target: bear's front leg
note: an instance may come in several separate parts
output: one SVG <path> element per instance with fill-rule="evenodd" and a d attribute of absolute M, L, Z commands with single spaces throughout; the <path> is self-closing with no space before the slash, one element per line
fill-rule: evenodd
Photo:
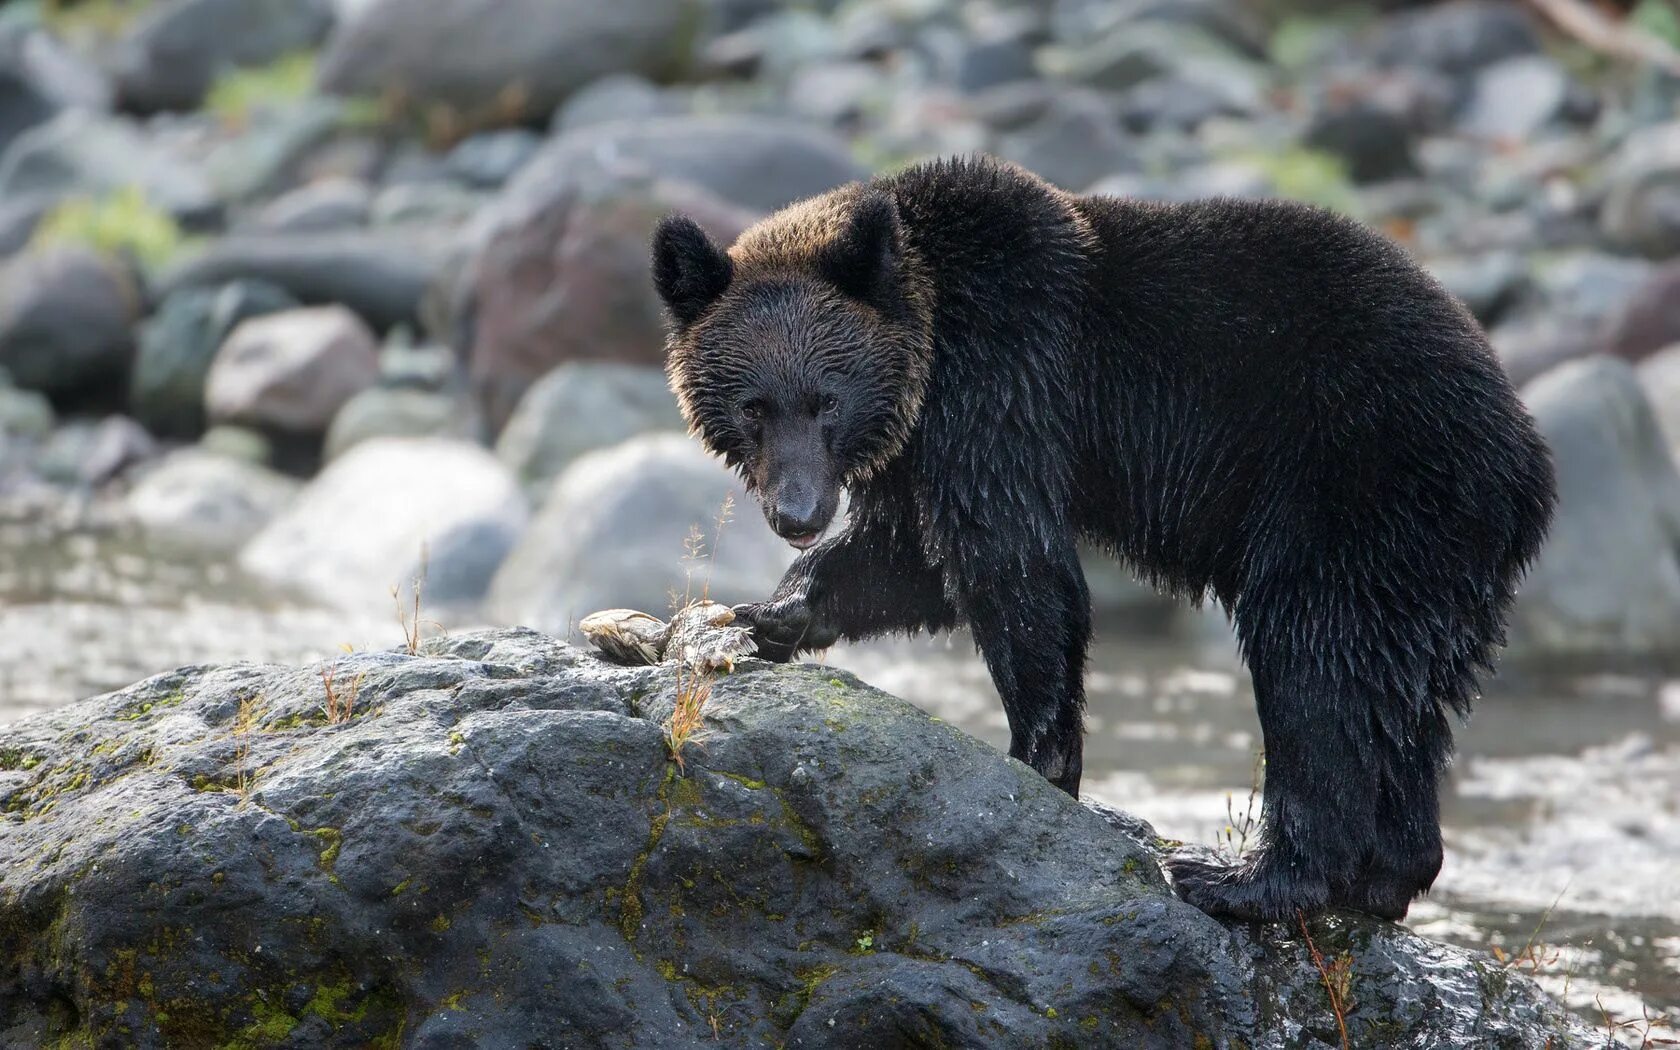
<path fill-rule="evenodd" d="M 1078 796 L 1082 767 L 1083 670 L 1091 631 L 1089 594 L 1072 542 L 1054 552 L 1002 551 L 987 543 L 968 548 L 961 560 L 963 602 L 969 625 L 1002 700 L 1011 731 L 1010 754 L 1074 797 Z"/>
<path fill-rule="evenodd" d="M 825 649 L 841 639 L 859 640 L 896 631 L 939 630 L 955 626 L 955 612 L 945 595 L 940 574 L 927 563 L 913 532 L 859 514 L 840 535 L 811 549 L 793 563 L 768 601 L 735 606 L 736 617 L 753 629 L 760 657 L 777 662 L 789 661 L 800 653 Z"/>

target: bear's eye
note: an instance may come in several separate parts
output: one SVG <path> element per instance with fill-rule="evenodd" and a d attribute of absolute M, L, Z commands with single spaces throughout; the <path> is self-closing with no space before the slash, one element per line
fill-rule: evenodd
<path fill-rule="evenodd" d="M 740 413 L 743 419 L 750 423 L 757 423 L 761 421 L 763 416 L 763 407 L 758 401 L 749 401 L 742 404 L 740 408 Z"/>
<path fill-rule="evenodd" d="M 826 394 L 820 400 L 820 409 L 823 414 L 832 414 L 839 408 L 839 402 L 838 397 L 832 394 Z"/>

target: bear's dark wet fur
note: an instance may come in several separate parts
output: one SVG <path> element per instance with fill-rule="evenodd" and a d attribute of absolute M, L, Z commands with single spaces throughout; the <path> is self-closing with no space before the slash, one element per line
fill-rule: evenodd
<path fill-rule="evenodd" d="M 823 503 L 843 484 L 852 498 L 845 528 L 800 556 L 770 601 L 740 607 L 772 658 L 884 633 L 970 626 L 1006 706 L 1013 754 L 1071 793 L 1078 793 L 1089 600 L 1075 547 L 1081 537 L 1100 544 L 1163 588 L 1196 599 L 1212 594 L 1228 609 L 1253 678 L 1267 757 L 1262 845 L 1232 867 L 1181 857 L 1171 864 L 1180 895 L 1210 912 L 1266 920 L 1338 906 L 1399 918 L 1441 865 L 1437 788 L 1451 749 L 1451 716 L 1465 713 L 1498 644 L 1515 583 L 1543 540 L 1555 495 L 1548 453 L 1471 316 L 1395 245 L 1352 221 L 1301 204 L 1223 200 L 1171 205 L 1069 195 L 1016 168 L 977 159 L 935 163 L 839 190 L 767 218 L 723 254 L 687 219 L 669 218 L 655 236 L 655 280 L 673 315 L 669 373 L 694 432 L 745 474 L 779 532 L 804 545 L 827 524 Z"/>

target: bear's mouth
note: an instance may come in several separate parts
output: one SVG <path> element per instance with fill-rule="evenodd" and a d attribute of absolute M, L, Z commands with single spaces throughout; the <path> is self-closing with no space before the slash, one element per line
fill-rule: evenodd
<path fill-rule="evenodd" d="M 806 550 L 815 544 L 821 536 L 819 532 L 810 532 L 784 537 L 790 545 L 799 550 Z"/>

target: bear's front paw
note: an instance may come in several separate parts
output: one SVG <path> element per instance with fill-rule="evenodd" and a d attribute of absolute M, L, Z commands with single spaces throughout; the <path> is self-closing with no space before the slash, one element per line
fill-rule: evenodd
<path fill-rule="evenodd" d="M 835 633 L 814 621 L 809 605 L 802 596 L 795 595 L 766 602 L 738 605 L 733 608 L 738 620 L 751 628 L 758 650 L 756 655 L 774 662 L 788 662 L 800 652 L 826 648 L 836 640 Z"/>

